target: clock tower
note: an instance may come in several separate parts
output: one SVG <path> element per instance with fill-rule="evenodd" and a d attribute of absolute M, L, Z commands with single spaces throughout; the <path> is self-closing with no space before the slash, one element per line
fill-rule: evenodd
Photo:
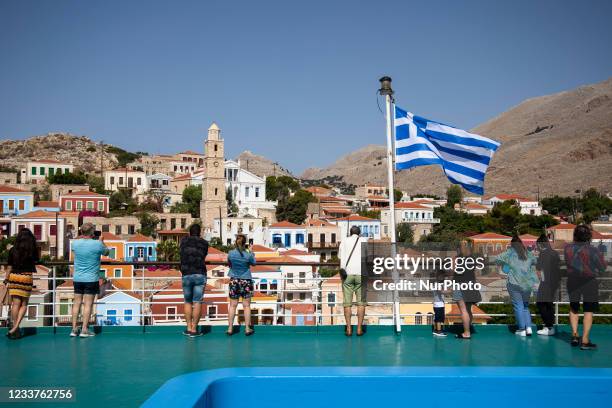
<path fill-rule="evenodd" d="M 220 135 L 221 131 L 217 124 L 213 122 L 209 128 L 207 138 L 204 144 L 204 174 L 202 184 L 202 200 L 200 203 L 200 217 L 202 222 L 202 226 L 205 232 L 213 232 L 214 228 L 214 219 L 220 216 L 226 217 L 227 213 L 227 206 L 225 185 L 224 154 L 224 142 Z"/>

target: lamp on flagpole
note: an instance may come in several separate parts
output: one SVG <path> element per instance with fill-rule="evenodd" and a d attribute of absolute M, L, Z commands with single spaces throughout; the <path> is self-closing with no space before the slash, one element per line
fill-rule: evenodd
<path fill-rule="evenodd" d="M 387 148 L 388 193 L 390 217 L 389 218 L 389 232 L 391 243 L 391 256 L 395 259 L 397 251 L 396 244 L 396 228 L 395 215 L 394 192 L 394 145 L 393 140 L 394 122 L 394 105 L 393 90 L 391 87 L 392 78 L 385 76 L 379 79 L 381 86 L 378 92 L 380 95 L 385 97 L 386 105 L 386 126 Z M 399 296 L 398 291 L 394 289 L 393 296 L 393 313 L 395 329 L 397 333 L 401 333 L 401 322 Z M 398 272 L 395 267 L 392 272 L 392 277 L 394 282 L 399 282 L 399 277 Z"/>

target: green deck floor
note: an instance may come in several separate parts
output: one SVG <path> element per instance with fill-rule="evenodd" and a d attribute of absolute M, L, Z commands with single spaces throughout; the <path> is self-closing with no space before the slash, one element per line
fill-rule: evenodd
<path fill-rule="evenodd" d="M 60 328 L 55 336 L 49 328 L 39 329 L 37 333 L 16 341 L 2 339 L 0 351 L 0 386 L 52 386 L 75 387 L 78 405 L 99 406 L 137 406 L 167 380 L 178 375 L 198 370 L 238 366 L 520 366 L 612 367 L 612 326 L 599 325 L 594 328 L 592 338 L 599 346 L 599 350 L 589 352 L 569 347 L 569 328 L 562 328 L 556 337 L 541 337 L 519 338 L 509 332 L 507 326 L 479 326 L 472 340 L 464 341 L 451 338 L 432 338 L 430 328 L 425 326 L 406 326 L 400 336 L 395 335 L 389 326 L 370 327 L 366 336 L 348 338 L 343 335 L 341 327 L 303 328 L 295 327 L 258 327 L 256 335 L 247 338 L 241 333 L 229 338 L 223 334 L 224 327 L 216 327 L 204 336 L 193 339 L 182 336 L 178 327 L 148 328 L 145 334 L 141 328 L 111 328 L 90 339 L 69 338 L 65 328 Z"/>

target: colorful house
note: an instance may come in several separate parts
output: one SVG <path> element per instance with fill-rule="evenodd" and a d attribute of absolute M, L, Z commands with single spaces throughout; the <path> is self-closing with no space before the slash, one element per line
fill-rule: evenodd
<path fill-rule="evenodd" d="M 118 284 L 120 284 L 122 289 L 132 289 L 132 281 L 134 273 L 133 265 L 129 265 L 121 264 L 120 262 L 125 260 L 125 247 L 127 243 L 125 240 L 109 232 L 103 232 L 101 236 L 104 241 L 105 246 L 109 249 L 109 256 L 102 257 L 102 261 L 112 262 L 117 260 L 117 264 L 111 264 L 101 265 L 101 271 L 105 277 L 111 279 Z"/>
<path fill-rule="evenodd" d="M 288 221 L 282 221 L 270 225 L 268 229 L 265 244 L 275 247 L 293 248 L 295 247 L 304 248 L 305 244 L 306 230 L 305 226 L 292 223 Z"/>
<path fill-rule="evenodd" d="M 96 321 L 99 326 L 113 326 L 117 325 L 124 326 L 139 326 L 141 321 L 142 313 L 142 301 L 138 294 L 120 290 L 113 285 L 112 291 L 108 291 L 97 300 L 96 309 Z"/>
<path fill-rule="evenodd" d="M 505 235 L 488 232 L 485 233 L 474 235 L 468 238 L 473 244 L 474 252 L 486 255 L 497 255 L 503 252 L 509 247 L 512 237 Z"/>
<path fill-rule="evenodd" d="M 63 211 L 85 211 L 98 212 L 102 214 L 107 214 L 109 210 L 109 196 L 89 191 L 78 191 L 60 195 L 60 206 Z"/>
<path fill-rule="evenodd" d="M 34 203 L 34 196 L 33 192 L 23 190 L 7 186 L 0 185 L 0 215 L 4 215 L 11 216 L 24 214 L 33 211 Z"/>
<path fill-rule="evenodd" d="M 141 234 L 137 234 L 127 239 L 125 247 L 126 254 L 126 260 L 134 262 L 143 261 L 157 261 L 157 244 L 155 240 Z"/>
<path fill-rule="evenodd" d="M 332 223 L 338 224 L 340 235 L 339 240 L 341 241 L 343 237 L 349 236 L 350 227 L 356 226 L 360 228 L 362 236 L 377 239 L 381 239 L 381 220 L 370 218 L 354 214 L 349 216 L 331 220 Z"/>
<path fill-rule="evenodd" d="M 38 210 L 16 216 L 11 219 L 11 227 L 12 235 L 17 234 L 21 229 L 26 228 L 30 229 L 36 238 L 38 244 L 42 255 L 49 255 L 53 257 L 57 255 L 61 257 L 64 253 L 64 242 L 66 219 L 61 213 Z"/>

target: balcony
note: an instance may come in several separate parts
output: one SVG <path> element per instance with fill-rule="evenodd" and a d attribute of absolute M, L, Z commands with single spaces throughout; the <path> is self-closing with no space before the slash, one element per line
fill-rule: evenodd
<path fill-rule="evenodd" d="M 423 218 L 405 217 L 401 217 L 403 218 L 398 218 L 398 223 L 403 223 L 424 224 L 436 224 L 440 223 L 440 219 L 438 218 Z"/>

